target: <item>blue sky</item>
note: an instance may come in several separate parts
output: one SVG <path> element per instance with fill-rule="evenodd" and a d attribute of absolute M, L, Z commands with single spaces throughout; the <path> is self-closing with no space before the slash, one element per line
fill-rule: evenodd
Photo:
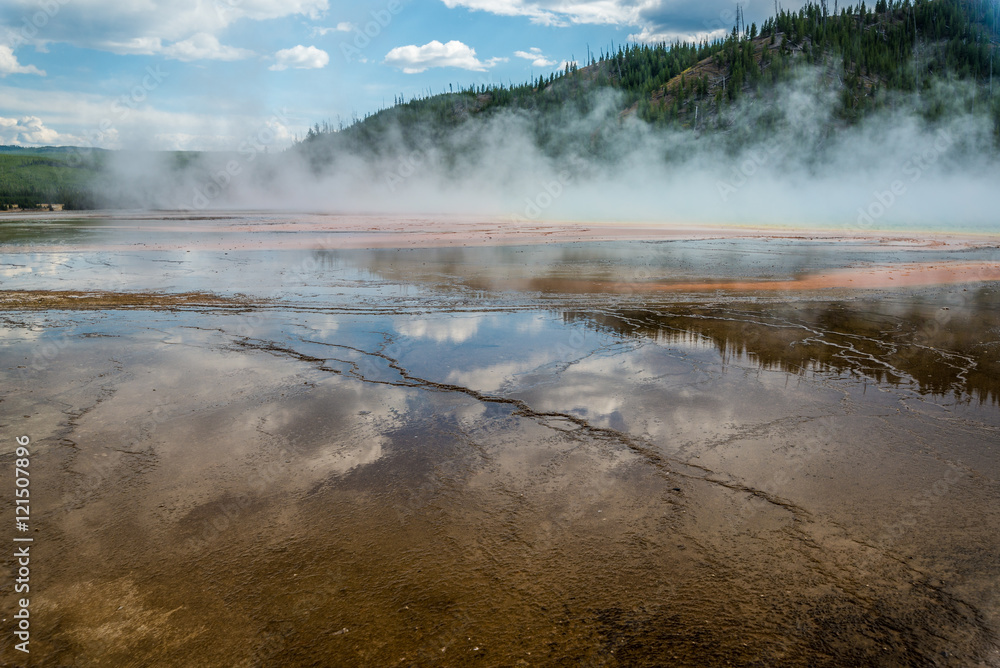
<path fill-rule="evenodd" d="M 737 2 L 730 0 L 600 0 L 596 2 L 569 0 L 373 0 L 346 4 L 324 0 L 4 0 L 0 7 L 0 144 L 98 146 L 108 148 L 233 150 L 248 136 L 268 127 L 275 148 L 283 148 L 316 121 L 345 122 L 392 103 L 393 97 L 443 91 L 449 86 L 526 80 L 559 69 L 568 60 L 584 61 L 588 44 L 595 52 L 612 44 L 714 36 L 731 26 Z M 773 12 L 773 0 L 741 1 L 747 21 L 761 21 Z"/>

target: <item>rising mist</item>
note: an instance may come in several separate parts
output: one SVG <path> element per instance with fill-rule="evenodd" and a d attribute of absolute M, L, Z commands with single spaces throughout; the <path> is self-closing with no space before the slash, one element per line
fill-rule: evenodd
<path fill-rule="evenodd" d="M 970 113 L 977 90 L 969 83 L 939 81 L 921 93 L 892 93 L 882 109 L 853 124 L 838 117 L 830 72 L 817 67 L 804 67 L 793 78 L 757 96 L 745 97 L 695 128 L 658 128 L 622 112 L 621 95 L 607 88 L 591 92 L 584 110 L 569 106 L 554 113 L 528 109 L 505 109 L 484 117 L 471 116 L 445 133 L 436 128 L 386 126 L 375 146 L 339 140 L 335 131 L 327 142 L 301 143 L 283 152 L 266 152 L 267 133 L 250 137 L 231 153 L 201 154 L 180 161 L 174 154 L 123 152 L 114 156 L 102 185 L 104 197 L 114 204 L 143 208 L 200 210 L 231 209 L 311 210 L 344 213 L 474 214 L 524 220 L 644 221 L 880 229 L 903 228 L 981 230 L 996 223 L 995 188 L 1000 179 L 1000 163 L 989 115 Z"/>

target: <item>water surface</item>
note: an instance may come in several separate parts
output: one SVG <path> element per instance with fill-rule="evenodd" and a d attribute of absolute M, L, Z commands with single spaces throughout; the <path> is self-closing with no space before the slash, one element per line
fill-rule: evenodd
<path fill-rule="evenodd" d="M 86 225 L 87 244 L 60 249 L 43 222 L 27 223 L 0 248 L 3 290 L 200 291 L 245 297 L 236 305 L 3 311 L 0 392 L 8 466 L 15 434 L 31 434 L 35 533 L 32 649 L 37 665 L 997 665 L 1000 494 L 1000 291 L 990 282 L 885 290 L 660 292 L 643 286 L 661 281 L 770 280 L 847 267 L 995 260 L 990 245 L 957 248 L 801 239 L 690 239 L 659 243 L 628 241 L 436 248 L 204 248 L 204 232 L 193 233 L 191 249 L 141 250 L 146 225 L 173 227 L 174 220 L 115 227 L 112 245 L 99 224 Z M 10 581 L 1 590 L 6 611 L 15 598 Z M 611 281 L 633 285 L 628 291 L 599 289 Z M 187 233 L 156 232 L 186 243 Z"/>

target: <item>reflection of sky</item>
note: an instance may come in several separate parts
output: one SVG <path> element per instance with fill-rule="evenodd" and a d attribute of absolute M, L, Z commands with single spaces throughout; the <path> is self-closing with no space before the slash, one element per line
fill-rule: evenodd
<path fill-rule="evenodd" d="M 239 316 L 136 311 L 109 321 L 98 312 L 80 312 L 76 325 L 48 329 L 0 328 L 0 342 L 13 335 L 13 343 L 4 349 L 14 358 L 30 355 L 34 345 L 26 337 L 58 337 L 63 343 L 47 375 L 33 374 L 39 393 L 58 393 L 73 385 L 67 381 L 69 370 L 87 380 L 98 374 L 116 390 L 78 420 L 74 433 L 79 442 L 94 445 L 88 452 L 99 452 L 97 446 L 156 451 L 164 486 L 172 487 L 185 480 L 185 494 L 212 496 L 238 490 L 228 483 L 218 487 L 202 487 L 204 472 L 220 470 L 233 461 L 268 461 L 284 447 L 294 459 L 295 479 L 279 474 L 273 484 L 300 488 L 384 458 L 393 433 L 406 423 L 413 390 L 380 384 L 360 383 L 287 357 L 231 347 L 232 337 L 224 332 L 239 325 Z M 331 316 L 319 324 L 332 337 L 336 337 L 337 321 Z M 115 332 L 116 338 L 82 336 L 87 331 Z M 247 481 L 235 480 L 233 486 L 245 485 Z"/>
<path fill-rule="evenodd" d="M 577 341 L 569 341 L 572 334 L 585 332 L 584 327 L 568 328 L 550 314 L 534 312 L 479 315 L 444 313 L 415 316 L 397 316 L 393 322 L 393 328 L 407 343 L 404 363 L 414 375 L 460 385 L 483 391 L 496 391 L 514 376 L 580 353 L 582 349 Z"/>
<path fill-rule="evenodd" d="M 326 303 L 355 305 L 359 299 L 373 297 L 420 296 L 421 289 L 376 279 L 364 268 L 338 268 L 323 262 L 315 262 L 313 251 L 287 250 L 283 251 L 114 251 L 0 253 L 0 288 L 20 290 L 69 290 L 207 292 L 222 294 L 242 293 L 262 298 L 289 297 L 298 300 L 320 300 Z"/>
<path fill-rule="evenodd" d="M 486 320 L 487 316 L 478 315 L 474 316 L 460 316 L 445 314 L 429 318 L 420 318 L 401 320 L 396 323 L 395 328 L 398 333 L 411 338 L 431 340 L 438 343 L 463 343 L 476 335 L 481 324 Z"/>
<path fill-rule="evenodd" d="M 308 317 L 305 321 L 304 327 L 307 331 L 306 334 L 307 338 L 314 338 L 323 341 L 329 340 L 337 333 L 340 328 L 340 319 L 336 316 L 324 314 L 315 314 Z"/>
<path fill-rule="evenodd" d="M 497 315 L 475 318 L 475 338 L 469 337 L 468 317 L 439 314 L 429 322 L 423 318 L 397 318 L 393 327 L 400 333 L 420 332 L 425 343 L 417 342 L 408 350 L 403 363 L 414 375 L 484 392 L 518 396 L 531 396 L 530 404 L 539 410 L 574 413 L 603 426 L 620 425 L 622 418 L 620 411 L 627 395 L 645 384 L 656 382 L 671 382 L 682 385 L 692 381 L 691 363 L 682 363 L 656 346 L 644 346 L 635 341 L 622 341 L 614 334 L 588 331 L 580 325 L 567 326 L 558 319 L 538 312 Z M 697 337 L 691 337 L 688 354 L 698 354 L 699 363 L 720 361 L 717 351 Z M 677 381 L 667 381 L 674 375 Z"/>
<path fill-rule="evenodd" d="M 514 361 L 507 361 L 471 369 L 451 369 L 446 378 L 446 382 L 454 384 L 484 392 L 496 392 L 516 377 L 529 371 L 537 369 L 555 361 L 556 357 L 555 351 L 547 352 L 538 352 L 527 358 Z"/>
<path fill-rule="evenodd" d="M 566 319 L 530 312 L 475 317 L 442 313 L 431 316 L 396 317 L 394 331 L 410 336 L 402 363 L 414 376 L 523 400 L 536 411 L 574 414 L 597 426 L 618 429 L 673 441 L 728 437 L 734 425 L 781 418 L 790 414 L 807 414 L 827 402 L 837 403 L 837 392 L 826 384 L 838 379 L 852 387 L 875 381 L 848 359 L 846 370 L 830 369 L 809 361 L 810 350 L 790 343 L 789 330 L 810 337 L 807 331 L 785 327 L 745 329 L 746 323 L 730 311 L 724 320 L 674 317 L 660 329 L 650 325 L 640 330 L 610 328 L 607 318 L 594 323 L 578 312 Z M 772 363 L 775 355 L 787 356 L 788 367 Z M 695 331 L 695 325 L 712 325 L 706 331 Z M 750 311 L 745 316 L 753 321 L 761 315 Z M 903 386 L 903 397 L 914 388 Z M 686 321 L 693 329 L 680 329 Z M 871 319 L 870 310 L 860 316 Z M 723 333 L 734 338 L 722 341 Z"/>
<path fill-rule="evenodd" d="M 487 307 L 547 308 L 548 303 L 533 292 L 493 295 L 476 288 L 495 279 L 538 278 L 537 290 L 545 290 L 545 279 L 647 281 L 691 277 L 775 277 L 875 261 L 927 262 L 960 258 L 967 261 L 995 259 L 996 249 L 972 249 L 958 253 L 944 249 L 881 248 L 863 243 L 770 239 L 544 244 L 532 246 L 350 250 L 197 250 L 143 251 L 137 244 L 171 239 L 182 242 L 212 235 L 212 221 L 199 222 L 201 229 L 183 230 L 183 221 L 158 229 L 122 221 L 112 227 L 95 220 L 93 236 L 133 244 L 127 251 L 70 251 L 53 246 L 49 252 L 0 253 L 0 278 L 4 289 L 156 290 L 237 293 L 276 299 L 257 315 L 243 316 L 249 337 L 278 339 L 288 337 L 347 344 L 371 350 L 386 342 L 381 333 L 391 335 L 405 353 L 404 363 L 415 375 L 495 393 L 546 387 L 551 410 L 572 410 L 605 422 L 624 419 L 627 395 L 641 385 L 668 382 L 648 377 L 664 364 L 642 356 L 651 352 L 598 350 L 628 340 L 698 357 L 706 368 L 723 362 L 737 368 L 781 370 L 788 373 L 825 368 L 830 374 L 875 373 L 826 343 L 794 346 L 773 331 L 726 325 L 721 318 L 660 323 L 656 306 L 639 313 L 645 324 L 635 327 L 633 313 L 615 314 L 619 297 L 580 296 L 577 323 L 543 312 L 482 312 Z M 929 345 L 954 350 L 961 335 L 977 345 L 991 338 L 987 328 L 970 336 L 964 326 L 995 305 L 970 303 L 964 309 L 953 303 L 940 340 L 921 341 L 922 350 L 902 350 L 911 358 L 891 360 L 934 393 L 949 391 L 959 382 L 987 397 L 996 396 L 997 383 L 981 349 L 965 351 L 978 365 L 967 373 L 946 361 L 921 362 Z M 912 301 L 900 299 L 865 305 L 887 323 L 883 331 L 923 327 L 935 313 L 911 310 Z M 846 309 L 817 310 L 812 326 L 850 328 L 869 316 Z M 248 235 L 265 247 L 277 234 L 247 215 Z M 278 299 L 311 307 L 289 315 L 277 311 Z M 2 340 L 26 339 L 37 334 L 0 329 Z M 25 230 L 37 229 L 41 242 L 48 239 L 43 224 L 26 225 L 16 243 L 24 243 Z M 190 334 L 173 331 L 158 338 L 171 343 L 182 343 Z M 779 316 L 803 320 L 803 310 Z M 574 383 L 553 383 L 557 372 Z M 353 324 L 342 312 L 359 313 Z M 367 310 L 380 312 L 380 318 L 363 314 Z M 391 374 L 380 362 L 378 373 Z"/>
<path fill-rule="evenodd" d="M 248 421 L 255 422 L 265 432 L 278 435 L 295 449 L 298 460 L 314 481 L 329 474 L 344 473 L 356 467 L 372 463 L 384 456 L 391 438 L 386 435 L 404 425 L 408 411 L 408 395 L 405 390 L 384 385 L 362 385 L 339 379 L 331 379 L 322 383 L 314 390 L 294 400 L 263 405 L 248 415 Z"/>
<path fill-rule="evenodd" d="M 0 265 L 0 277 L 7 278 L 12 278 L 21 274 L 32 273 L 32 268 L 27 266 L 14 264 L 6 264 L 4 265 Z"/>
<path fill-rule="evenodd" d="M 696 365 L 707 363 L 704 359 L 680 359 L 669 351 L 653 346 L 633 346 L 600 351 L 567 367 L 556 377 L 547 379 L 542 375 L 527 375 L 522 386 L 512 390 L 512 395 L 522 398 L 538 410 L 570 413 L 586 419 L 591 425 L 626 430 L 655 431 L 653 418 L 661 414 L 665 408 L 700 402 L 698 384 L 718 375 L 696 370 Z M 656 397 L 666 398 L 669 393 L 669 401 L 658 401 Z"/>
<path fill-rule="evenodd" d="M 120 444 L 122 436 L 142 438 L 141 426 L 151 419 L 159 420 L 140 447 L 155 446 L 162 470 L 189 478 L 236 460 L 253 460 L 284 448 L 294 453 L 294 477 L 279 484 L 301 490 L 318 481 L 387 459 L 399 445 L 396 435 L 407 428 L 424 429 L 426 415 L 449 420 L 473 432 L 489 421 L 487 405 L 459 393 L 435 393 L 383 384 L 402 381 L 385 360 L 336 346 L 386 352 L 416 377 L 523 400 L 533 411 L 573 414 L 595 426 L 619 430 L 646 438 L 672 453 L 701 452 L 731 438 L 749 438 L 756 427 L 793 419 L 787 431 L 772 431 L 794 438 L 795 420 L 841 410 L 845 389 L 860 390 L 861 382 L 847 374 L 812 372 L 796 374 L 731 349 L 777 345 L 775 354 L 788 354 L 782 337 L 766 341 L 769 329 L 746 331 L 736 321 L 672 317 L 658 330 L 650 320 L 646 330 L 629 330 L 623 323 L 639 321 L 632 312 L 613 321 L 606 310 L 602 321 L 567 312 L 525 311 L 481 313 L 426 312 L 413 315 L 274 310 L 255 326 L 254 339 L 278 344 L 270 353 L 236 346 L 244 315 L 183 312 L 73 313 L 76 330 L 39 326 L 0 328 L 0 338 L 10 359 L 32 354 L 33 341 L 70 331 L 92 331 L 120 335 L 121 339 L 70 337 L 57 358 L 73 360 L 74 374 L 120 359 L 127 372 L 109 376 L 117 391 L 78 422 L 80 442 Z M 537 442 L 528 440 L 502 454 L 515 469 Z M 333 359 L 372 363 L 363 375 L 381 383 L 360 383 L 350 373 L 350 364 Z M 718 346 L 719 339 L 743 335 L 741 346 Z M 50 373 L 65 378 L 71 365 L 51 365 Z M 200 490 L 207 498 L 226 492 L 206 484 Z M 865 406 L 879 408 L 877 393 L 869 391 Z M 314 359 L 301 361 L 281 351 L 289 348 Z M 701 322 L 701 331 L 680 329 L 682 322 Z M 899 402 L 887 392 L 884 404 Z M 328 360 L 324 371 L 315 359 Z"/>
<path fill-rule="evenodd" d="M 0 324 L 0 340 L 9 343 L 37 342 L 46 334 L 45 328 L 32 326 L 27 327 L 21 326 L 15 326 L 7 324 Z"/>

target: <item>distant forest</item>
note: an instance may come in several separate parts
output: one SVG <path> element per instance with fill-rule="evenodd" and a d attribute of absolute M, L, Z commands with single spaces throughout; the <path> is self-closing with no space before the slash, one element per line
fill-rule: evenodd
<path fill-rule="evenodd" d="M 0 157 L 0 211 L 15 208 L 45 208 L 53 204 L 59 204 L 68 209 L 83 209 L 92 208 L 98 203 L 91 191 L 95 176 L 101 169 L 101 159 L 97 153 L 83 161 L 68 151 L 37 149 L 19 149 L 15 147 L 3 147 Z"/>

